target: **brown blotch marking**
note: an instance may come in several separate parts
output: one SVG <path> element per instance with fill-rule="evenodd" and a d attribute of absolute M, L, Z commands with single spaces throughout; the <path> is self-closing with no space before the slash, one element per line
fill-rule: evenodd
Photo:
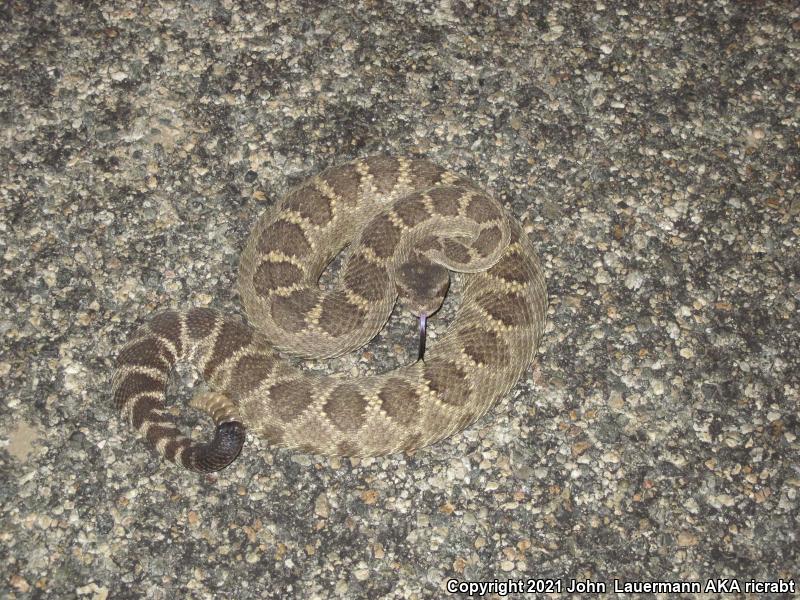
<path fill-rule="evenodd" d="M 348 333 L 359 327 L 364 323 L 365 313 L 361 307 L 351 303 L 343 292 L 337 292 L 327 296 L 322 302 L 321 313 L 319 319 L 320 327 L 329 334 L 335 337 L 343 335 Z"/>
<path fill-rule="evenodd" d="M 332 208 L 330 199 L 312 185 L 306 185 L 290 193 L 285 199 L 283 203 L 284 207 L 295 212 L 315 225 L 322 225 L 330 221 L 332 217 Z"/>
<path fill-rule="evenodd" d="M 163 409 L 164 405 L 160 397 L 155 395 L 147 395 L 137 398 L 132 409 L 130 421 L 132 426 L 137 429 L 141 426 L 143 422 L 147 420 L 151 413 L 155 410 Z"/>
<path fill-rule="evenodd" d="M 351 166 L 343 166 L 334 168 L 322 173 L 318 178 L 327 184 L 337 196 L 341 198 L 344 203 L 353 204 L 357 201 L 361 177 Z"/>
<path fill-rule="evenodd" d="M 252 341 L 253 331 L 248 325 L 236 320 L 231 319 L 223 322 L 218 335 L 216 339 L 213 351 L 209 359 L 204 366 L 203 375 L 206 380 L 210 379 L 214 372 L 218 366 Z"/>
<path fill-rule="evenodd" d="M 346 433 L 352 434 L 356 433 L 362 424 L 364 411 L 368 403 L 363 394 L 353 384 L 340 384 L 331 391 L 322 410 L 339 430 Z"/>
<path fill-rule="evenodd" d="M 442 247 L 440 242 L 437 238 L 433 237 L 424 238 L 416 247 L 416 250 L 420 253 L 426 253 L 431 250 L 442 251 Z"/>
<path fill-rule="evenodd" d="M 274 296 L 271 302 L 272 316 L 275 322 L 285 330 L 290 332 L 302 330 L 306 327 L 305 319 L 307 315 L 316 304 L 318 300 L 318 294 L 310 289 L 301 289 L 293 292 L 287 296 Z"/>
<path fill-rule="evenodd" d="M 462 244 L 453 240 L 445 239 L 444 242 L 444 252 L 446 257 L 452 261 L 463 264 L 470 262 L 470 256 L 467 248 Z"/>
<path fill-rule="evenodd" d="M 378 157 L 372 157 L 366 162 L 369 172 L 373 177 L 372 184 L 376 189 L 379 194 L 385 194 L 391 192 L 396 184 L 400 169 L 398 159 L 391 157 L 376 156 Z"/>
<path fill-rule="evenodd" d="M 530 276 L 518 254 L 517 253 L 505 255 L 489 272 L 492 276 L 500 278 L 507 282 L 514 283 L 523 284 L 529 281 Z"/>
<path fill-rule="evenodd" d="M 275 357 L 263 354 L 247 355 L 239 359 L 232 372 L 231 381 L 236 383 L 233 391 L 239 396 L 245 395 L 257 387 L 271 372 L 275 364 Z"/>
<path fill-rule="evenodd" d="M 152 337 L 144 337 L 125 347 L 119 354 L 117 358 L 117 366 L 129 365 L 133 365 L 152 368 L 165 372 L 169 371 L 171 365 L 175 363 L 175 358 L 168 346 L 156 338 Z M 162 354 L 162 352 L 168 356 L 166 359 Z"/>
<path fill-rule="evenodd" d="M 265 228 L 260 237 L 258 245 L 259 251 L 263 254 L 268 254 L 273 251 L 282 253 L 288 256 L 303 256 L 309 253 L 311 248 L 301 227 L 297 224 L 284 220 L 278 220 Z"/>
<path fill-rule="evenodd" d="M 170 438 L 178 438 L 183 436 L 180 430 L 173 426 L 167 426 L 160 425 L 149 427 L 146 434 L 146 439 L 155 447 L 161 439 Z"/>
<path fill-rule="evenodd" d="M 473 196 L 468 203 L 465 212 L 466 216 L 479 223 L 498 219 L 501 215 L 499 207 L 489 197 L 481 193 Z"/>
<path fill-rule="evenodd" d="M 424 376 L 428 383 L 428 387 L 437 394 L 442 402 L 455 406 L 460 406 L 468 401 L 469 386 L 465 378 L 467 373 L 456 363 L 449 361 L 433 361 L 425 365 Z"/>
<path fill-rule="evenodd" d="M 260 295 L 265 296 L 279 287 L 290 286 L 301 281 L 303 277 L 301 269 L 291 263 L 284 261 L 265 261 L 258 266 L 255 271 L 252 278 L 254 288 Z"/>
<path fill-rule="evenodd" d="M 473 248 L 477 251 L 480 256 L 485 257 L 489 255 L 495 250 L 502 239 L 502 233 L 497 226 L 493 226 L 481 231 L 478 237 L 472 245 Z"/>
<path fill-rule="evenodd" d="M 290 421 L 302 414 L 309 404 L 314 401 L 314 387 L 308 382 L 300 380 L 291 380 L 277 383 L 271 386 L 268 391 L 272 408 L 279 419 L 283 421 Z"/>
<path fill-rule="evenodd" d="M 421 194 L 413 194 L 408 196 L 403 200 L 395 204 L 394 211 L 406 227 L 413 227 L 427 220 L 431 216 L 425 206 Z"/>
<path fill-rule="evenodd" d="M 145 392 L 151 392 L 159 396 L 164 393 L 165 384 L 146 373 L 134 372 L 129 374 L 125 377 L 117 388 L 114 395 L 114 403 L 117 408 L 122 408 L 131 397 L 137 394 Z"/>
<path fill-rule="evenodd" d="M 153 316 L 149 323 L 149 328 L 160 337 L 167 339 L 175 346 L 176 352 L 180 355 L 182 351 L 181 342 L 181 327 L 179 314 L 174 311 L 166 311 Z"/>
<path fill-rule="evenodd" d="M 381 402 L 381 407 L 391 419 L 407 427 L 415 421 L 419 412 L 420 406 L 420 398 L 418 393 L 413 386 L 401 379 L 393 378 L 386 382 L 378 395 Z"/>
<path fill-rule="evenodd" d="M 164 452 L 164 456 L 169 460 L 174 461 L 180 449 L 186 449 L 191 446 L 192 442 L 189 438 L 182 437 L 177 439 L 174 439 L 167 443 Z"/>
<path fill-rule="evenodd" d="M 414 187 L 421 187 L 435 184 L 441 181 L 442 176 L 447 170 L 425 159 L 412 159 L 408 166 L 408 171 L 410 175 L 414 180 Z"/>
<path fill-rule="evenodd" d="M 402 449 L 406 451 L 411 451 L 419 448 L 422 441 L 422 435 L 418 433 L 413 433 L 404 440 L 402 444 Z"/>
<path fill-rule="evenodd" d="M 304 454 L 315 455 L 322 454 L 322 451 L 320 447 L 316 445 L 311 442 L 305 442 L 298 445 L 298 450 Z"/>
<path fill-rule="evenodd" d="M 351 457 L 359 455 L 361 450 L 358 446 L 352 443 L 346 441 L 342 441 L 337 445 L 336 449 L 339 456 Z"/>
<path fill-rule="evenodd" d="M 437 213 L 444 216 L 454 216 L 458 215 L 460 209 L 459 204 L 460 199 L 464 191 L 460 189 L 448 186 L 433 188 L 426 193 L 431 200 L 433 205 L 433 210 Z"/>
<path fill-rule="evenodd" d="M 370 262 L 361 254 L 356 254 L 349 259 L 344 277 L 344 281 L 347 287 L 366 300 L 372 302 L 374 302 L 384 297 L 389 284 L 389 276 L 381 267 Z"/>
<path fill-rule="evenodd" d="M 459 332 L 459 337 L 462 341 L 464 351 L 471 360 L 480 365 L 487 366 L 501 366 L 509 363 L 510 357 L 506 343 L 494 331 L 481 329 L 477 327 L 467 327 Z"/>
<path fill-rule="evenodd" d="M 380 215 L 372 220 L 366 229 L 361 242 L 366 246 L 372 249 L 376 256 L 383 259 L 392 255 L 401 237 L 401 230 L 396 227 L 386 215 Z"/>
<path fill-rule="evenodd" d="M 283 430 L 277 427 L 269 425 L 263 425 L 260 430 L 260 436 L 270 443 L 270 444 L 277 445 L 281 444 L 283 442 L 284 434 Z"/>
<path fill-rule="evenodd" d="M 501 322 L 504 326 L 521 326 L 529 324 L 533 318 L 530 306 L 521 295 L 514 293 L 506 294 L 490 294 L 477 300 L 479 304 L 491 318 Z"/>
<path fill-rule="evenodd" d="M 218 319 L 218 314 L 215 310 L 201 307 L 191 309 L 187 314 L 186 319 L 187 331 L 190 338 L 196 339 L 200 339 L 209 335 L 213 329 Z"/>

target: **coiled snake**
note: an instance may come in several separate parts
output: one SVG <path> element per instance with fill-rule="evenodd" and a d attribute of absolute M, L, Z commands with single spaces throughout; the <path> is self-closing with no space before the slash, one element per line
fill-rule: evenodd
<path fill-rule="evenodd" d="M 203 472 L 221 469 L 237 457 L 248 430 L 275 444 L 324 455 L 369 456 L 414 449 L 436 442 L 468 426 L 508 392 L 533 360 L 545 323 L 546 291 L 542 269 L 529 239 L 501 205 L 465 178 L 419 158 L 369 157 L 329 169 L 299 185 L 259 218 L 240 257 L 239 290 L 250 324 L 210 308 L 159 312 L 140 328 L 118 354 L 112 385 L 115 405 L 161 455 L 189 469 Z M 308 373 L 289 364 L 278 352 L 313 358 L 331 357 L 356 349 L 377 334 L 386 321 L 400 292 L 402 302 L 423 320 L 438 309 L 448 284 L 447 269 L 465 273 L 461 306 L 446 332 L 426 351 L 424 359 L 382 374 L 352 379 Z M 165 408 L 165 389 L 172 367 L 183 359 L 196 366 L 213 391 L 196 396 L 193 405 L 207 411 L 217 423 L 213 440 L 203 444 L 183 435 Z M 327 264 L 348 243 L 352 248 L 334 288 L 323 292 L 317 282 Z"/>

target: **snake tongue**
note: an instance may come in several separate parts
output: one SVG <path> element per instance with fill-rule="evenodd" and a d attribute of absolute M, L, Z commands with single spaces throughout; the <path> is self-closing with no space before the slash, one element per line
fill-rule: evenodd
<path fill-rule="evenodd" d="M 426 331 L 427 317 L 424 313 L 418 316 L 419 322 L 419 334 L 420 338 L 419 340 L 418 361 L 423 359 L 426 346 Z"/>

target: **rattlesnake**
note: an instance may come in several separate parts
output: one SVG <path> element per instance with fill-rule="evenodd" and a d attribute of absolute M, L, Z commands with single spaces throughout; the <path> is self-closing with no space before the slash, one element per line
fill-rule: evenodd
<path fill-rule="evenodd" d="M 412 450 L 436 442 L 468 426 L 508 392 L 533 360 L 545 323 L 546 289 L 542 270 L 531 243 L 518 222 L 507 215 L 502 206 L 465 178 L 422 159 L 369 157 L 323 171 L 295 188 L 258 220 L 242 253 L 239 272 L 240 293 L 250 324 L 208 308 L 156 313 L 119 352 L 112 384 L 115 405 L 163 457 L 201 473 L 221 469 L 238 456 L 247 429 L 274 444 L 323 455 L 365 456 Z M 386 373 L 352 379 L 316 374 L 292 366 L 278 351 L 309 357 L 332 357 L 360 347 L 383 327 L 401 290 L 401 300 L 423 318 L 437 309 L 448 282 L 443 267 L 465 273 L 461 305 L 447 331 L 429 349 L 423 359 Z M 214 440 L 204 445 L 183 435 L 163 404 L 169 372 L 180 359 L 194 364 L 213 391 L 198 395 L 192 403 L 210 414 L 216 423 Z M 325 291 L 316 283 L 328 263 L 347 243 L 352 247 L 336 285 Z"/>

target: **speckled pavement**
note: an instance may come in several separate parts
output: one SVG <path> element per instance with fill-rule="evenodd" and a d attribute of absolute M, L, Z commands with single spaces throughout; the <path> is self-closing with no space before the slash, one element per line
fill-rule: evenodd
<path fill-rule="evenodd" d="M 2 289 L 0 388 L 0 598 L 443 598 L 475 591 L 474 597 L 536 597 L 513 588 L 519 581 L 566 598 L 573 579 L 590 586 L 582 597 L 612 597 L 616 586 L 630 585 L 631 597 L 675 597 L 640 587 L 655 581 L 703 585 L 702 597 L 720 597 L 717 581 L 795 584 L 800 576 L 800 441 L 798 437 L 800 286 L 799 107 L 800 10 L 791 2 L 566 2 L 442 0 L 436 3 L 362 1 L 341 9 L 323 1 L 251 2 L 46 2 L 6 1 L 0 9 L 0 285 Z M 158 308 L 204 305 L 240 312 L 234 281 L 239 251 L 255 218 L 291 185 L 331 164 L 377 151 L 424 156 L 472 176 L 501 198 L 526 227 L 546 267 L 550 299 L 549 323 L 538 360 L 506 400 L 468 430 L 430 449 L 372 460 L 325 459 L 277 449 L 250 437 L 239 461 L 218 475 L 201 477 L 160 462 L 114 412 L 108 390 L 114 354 L 137 326 Z M 413 324 L 399 314 L 370 347 L 320 368 L 355 374 L 392 368 L 413 356 Z M 184 368 L 173 386 L 173 397 L 186 400 L 202 382 Z M 750 586 L 751 597 L 786 597 L 780 588 Z M 209 425 L 182 409 L 181 417 L 205 434 Z"/>

